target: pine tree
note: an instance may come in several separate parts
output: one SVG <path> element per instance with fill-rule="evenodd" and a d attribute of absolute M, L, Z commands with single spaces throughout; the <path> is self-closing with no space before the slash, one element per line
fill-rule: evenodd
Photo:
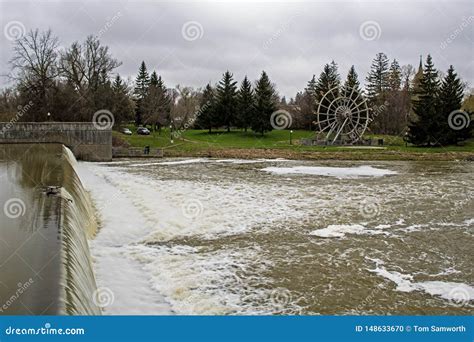
<path fill-rule="evenodd" d="M 316 111 L 320 106 L 326 112 L 329 108 L 333 99 L 338 96 L 339 92 L 340 82 L 340 77 L 337 69 L 337 65 L 333 60 L 330 64 L 326 64 L 323 69 L 320 75 L 316 84 L 315 91 L 315 107 Z M 327 116 L 321 116 L 320 118 L 322 121 L 327 120 Z M 326 97 L 324 96 L 331 91 L 333 95 Z"/>
<path fill-rule="evenodd" d="M 142 117 L 143 111 L 141 103 L 146 96 L 148 91 L 148 89 L 150 82 L 150 78 L 144 61 L 142 61 L 139 70 L 135 83 L 135 88 L 134 92 L 136 104 L 136 125 L 142 124 Z"/>
<path fill-rule="evenodd" d="M 259 80 L 257 81 L 255 89 L 255 114 L 252 121 L 252 130 L 262 134 L 263 136 L 265 132 L 272 130 L 271 119 L 271 114 L 277 110 L 276 101 L 277 95 L 273 86 L 270 81 L 268 76 L 265 71 L 263 71 Z"/>
<path fill-rule="evenodd" d="M 244 128 L 245 132 L 251 126 L 252 120 L 255 114 L 255 110 L 254 95 L 252 88 L 251 83 L 245 75 L 238 93 L 237 104 L 238 109 L 237 120 L 238 124 L 240 128 Z"/>
<path fill-rule="evenodd" d="M 120 124 L 124 121 L 127 121 L 133 118 L 134 112 L 134 108 L 133 103 L 129 96 L 129 90 L 127 86 L 123 81 L 118 73 L 111 86 L 112 92 L 112 105 L 111 110 L 114 116 L 116 124 Z"/>
<path fill-rule="evenodd" d="M 307 87 L 305 88 L 305 92 L 316 99 L 317 86 L 317 82 L 314 74 L 313 73 L 312 79 L 307 83 Z"/>
<path fill-rule="evenodd" d="M 421 79 L 423 76 L 423 71 L 422 56 L 420 55 L 419 67 L 413 79 L 412 89 L 414 94 L 417 94 L 420 88 L 420 85 Z"/>
<path fill-rule="evenodd" d="M 402 78 L 400 65 L 396 59 L 394 59 L 391 64 L 388 77 L 389 89 L 392 91 L 396 91 L 400 90 L 401 86 L 401 78 Z"/>
<path fill-rule="evenodd" d="M 373 122 L 371 126 L 372 130 L 376 133 L 383 134 L 388 134 L 389 119 L 386 110 L 386 101 L 388 96 L 388 92 L 390 88 L 389 81 L 389 61 L 387 57 L 384 53 L 378 53 L 372 62 L 371 69 L 366 79 L 366 90 L 368 102 L 372 110 L 372 114 Z"/>
<path fill-rule="evenodd" d="M 441 123 L 443 128 L 439 138 L 439 143 L 444 145 L 449 144 L 455 144 L 459 141 L 469 138 L 469 131 L 468 127 L 457 130 L 453 129 L 449 126 L 449 122 L 453 120 L 449 118 L 450 113 L 461 108 L 464 95 L 463 86 L 461 81 L 454 70 L 452 64 L 449 68 L 447 73 L 442 82 L 439 94 L 439 107 L 438 112 L 440 115 Z"/>
<path fill-rule="evenodd" d="M 338 67 L 337 63 L 333 60 L 330 64 L 330 70 L 331 78 L 335 84 L 339 85 L 341 80 L 340 77 L 338 70 Z"/>
<path fill-rule="evenodd" d="M 233 80 L 233 75 L 228 71 L 226 71 L 223 76 L 222 80 L 218 84 L 216 92 L 216 112 L 219 116 L 221 125 L 225 126 L 229 133 L 231 125 L 235 123 L 236 114 L 237 112 L 236 106 L 237 100 L 237 82 Z"/>
<path fill-rule="evenodd" d="M 153 125 L 154 130 L 159 130 L 161 133 L 161 127 L 165 125 L 169 122 L 171 109 L 171 99 L 161 77 L 157 75 L 156 71 L 153 71 L 149 79 L 149 83 L 145 97 L 140 101 L 142 118 L 145 123 Z"/>
<path fill-rule="evenodd" d="M 437 136 L 439 135 L 441 126 L 440 125 L 438 114 L 437 116 L 439 84 L 438 75 L 433 63 L 430 55 L 428 55 L 422 77 L 420 81 L 420 90 L 418 96 L 419 97 L 414 103 L 413 110 L 416 116 L 409 124 L 408 136 L 408 140 L 415 145 L 429 145 L 437 143 Z"/>
<path fill-rule="evenodd" d="M 215 99 L 214 90 L 210 84 L 207 84 L 203 92 L 202 97 L 200 103 L 200 108 L 198 112 L 196 119 L 195 125 L 203 129 L 208 129 L 209 133 L 213 132 L 212 131 L 212 127 L 216 127 L 215 106 Z"/>
<path fill-rule="evenodd" d="M 150 74 L 149 85 L 152 86 L 158 86 L 158 76 L 156 72 L 157 71 L 153 71 L 151 75 Z"/>
<path fill-rule="evenodd" d="M 112 85 L 112 88 L 115 93 L 121 92 L 125 92 L 127 90 L 127 86 L 126 85 L 119 74 L 117 74 Z"/>
<path fill-rule="evenodd" d="M 384 53 L 378 53 L 372 63 L 370 72 L 366 79 L 367 83 L 366 89 L 369 100 L 372 104 L 379 104 L 384 101 L 384 96 L 386 92 L 389 88 L 389 61 L 387 57 Z"/>
<path fill-rule="evenodd" d="M 342 89 L 344 96 L 349 97 L 354 100 L 355 99 L 361 94 L 360 83 L 358 79 L 358 74 L 356 73 L 354 65 L 353 64 L 349 70 L 347 77 Z"/>
<path fill-rule="evenodd" d="M 339 87 L 340 83 L 340 77 L 337 69 L 337 65 L 333 60 L 330 64 L 326 64 L 323 69 L 319 77 L 315 87 L 315 94 L 317 101 L 321 100 L 326 93 L 332 89 Z"/>

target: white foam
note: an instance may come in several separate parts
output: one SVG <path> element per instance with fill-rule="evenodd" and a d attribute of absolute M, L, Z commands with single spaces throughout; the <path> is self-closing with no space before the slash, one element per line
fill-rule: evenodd
<path fill-rule="evenodd" d="M 289 192 L 278 185 L 263 185 L 231 182 L 223 184 L 218 183 L 204 184 L 180 180 L 159 180 L 128 172 L 112 166 L 81 163 L 81 178 L 92 194 L 102 218 L 102 228 L 91 244 L 91 252 L 94 257 L 98 286 L 111 288 L 115 295 L 115 303 L 106 309 L 105 314 L 126 314 L 130 313 L 153 314 L 179 313 L 184 314 L 227 314 L 231 313 L 270 314 L 276 311 L 270 300 L 256 300 L 262 307 L 253 307 L 255 301 L 241 302 L 241 295 L 236 295 L 235 291 L 233 264 L 247 269 L 249 263 L 265 264 L 259 257 L 245 251 L 238 255 L 233 251 L 221 251 L 207 255 L 187 246 L 160 245 L 176 238 L 198 236 L 202 239 L 245 232 L 256 227 L 261 231 L 274 227 L 273 222 L 282 222 L 286 219 L 298 219 L 304 215 L 304 211 L 294 210 L 294 199 L 282 195 Z M 256 296 L 259 291 L 271 292 L 271 286 L 251 290 L 246 296 Z M 189 203 L 197 205 L 198 211 L 193 211 L 190 205 L 188 214 L 198 214 L 190 217 L 184 214 Z M 254 196 L 265 192 L 267 196 Z M 143 243 L 159 243 L 149 246 Z"/>
<path fill-rule="evenodd" d="M 177 165 L 181 165 L 203 163 L 218 163 L 241 164 L 251 164 L 269 162 L 279 162 L 287 161 L 289 160 L 280 158 L 272 159 L 221 159 L 199 158 L 191 158 L 193 159 L 176 160 L 155 162 L 139 163 L 135 163 L 128 165 L 132 167 L 137 167 L 155 165 L 170 166 Z"/>
<path fill-rule="evenodd" d="M 149 286 L 150 278 L 140 266 L 137 261 L 127 256 L 127 249 L 132 245 L 150 232 L 150 226 L 143 220 L 142 216 L 130 200 L 121 194 L 118 187 L 112 185 L 106 175 L 102 173 L 91 164 L 79 163 L 78 172 L 85 187 L 90 191 L 100 215 L 101 227 L 95 239 L 90 242 L 91 250 L 98 287 L 104 287 L 110 289 L 114 295 L 114 302 L 103 309 L 106 314 L 139 314 L 160 315 L 172 313 L 171 307 L 160 293 L 154 290 Z M 89 168 L 94 168 L 96 173 L 91 172 Z"/>
<path fill-rule="evenodd" d="M 464 224 L 468 226 L 474 225 L 474 218 L 470 218 L 472 219 L 468 219 L 464 221 Z"/>
<path fill-rule="evenodd" d="M 198 163 L 204 163 L 209 162 L 209 159 L 201 158 L 196 158 L 194 159 L 189 159 L 174 161 L 162 161 L 158 162 L 138 163 L 128 165 L 131 167 L 137 167 L 155 165 L 182 165 Z"/>
<path fill-rule="evenodd" d="M 279 175 L 294 174 L 298 174 L 315 175 L 342 178 L 373 177 L 378 177 L 397 174 L 397 172 L 395 171 L 377 168 L 370 166 L 348 167 L 323 167 L 301 166 L 294 167 L 271 167 L 263 168 L 262 171 L 264 171 Z"/>
<path fill-rule="evenodd" d="M 389 234 L 385 232 L 380 230 L 369 229 L 363 225 L 357 224 L 352 224 L 350 225 L 330 225 L 325 228 L 314 230 L 308 234 L 311 235 L 326 238 L 341 238 L 346 236 L 346 234 L 355 234 L 359 235 L 366 234 L 370 235 L 379 234 Z M 377 228 L 377 229 L 381 229 L 381 227 Z"/>
<path fill-rule="evenodd" d="M 243 164 L 251 164 L 269 162 L 278 162 L 289 161 L 289 160 L 281 158 L 277 158 L 275 159 L 224 159 L 212 160 L 213 162 L 220 163 Z"/>
<path fill-rule="evenodd" d="M 464 283 L 441 281 L 431 281 L 415 282 L 413 281 L 414 277 L 409 274 L 405 274 L 395 271 L 388 271 L 383 265 L 383 261 L 376 259 L 372 259 L 366 258 L 373 261 L 376 263 L 375 269 L 369 271 L 392 281 L 397 285 L 396 290 L 402 292 L 422 291 L 433 296 L 437 296 L 450 301 L 461 301 L 466 303 L 470 301 L 474 300 L 474 288 Z"/>

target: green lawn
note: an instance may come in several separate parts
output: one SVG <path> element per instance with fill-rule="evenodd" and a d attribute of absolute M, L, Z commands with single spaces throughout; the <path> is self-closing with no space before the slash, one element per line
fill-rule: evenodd
<path fill-rule="evenodd" d="M 349 148 L 333 146 L 300 146 L 298 141 L 302 138 L 309 138 L 313 137 L 315 133 L 311 131 L 299 130 L 294 130 L 292 134 L 292 144 L 290 144 L 290 130 L 274 130 L 262 136 L 251 131 L 245 132 L 241 130 L 234 130 L 230 132 L 222 131 L 217 131 L 209 134 L 207 130 L 189 130 L 181 132 L 181 134 L 171 142 L 170 133 L 169 129 L 164 129 L 160 132 L 152 132 L 149 136 L 137 135 L 135 127 L 131 126 L 129 127 L 134 133 L 130 136 L 125 135 L 114 131 L 114 135 L 128 142 L 131 146 L 138 147 L 143 147 L 148 145 L 154 148 L 162 148 L 166 149 L 187 152 L 220 149 L 236 148 L 245 149 L 261 148 L 274 149 L 288 149 L 298 151 L 354 151 L 354 148 Z M 462 146 L 449 146 L 445 147 L 429 148 L 406 146 L 401 136 L 385 136 L 367 135 L 366 138 L 383 138 L 387 150 L 391 150 L 405 152 L 423 152 L 428 153 L 474 151 L 474 138 Z M 379 150 L 364 150 L 369 153 L 373 151 L 381 152 Z"/>

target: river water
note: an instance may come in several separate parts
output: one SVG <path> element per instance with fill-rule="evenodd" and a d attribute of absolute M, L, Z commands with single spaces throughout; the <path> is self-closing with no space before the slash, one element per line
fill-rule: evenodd
<path fill-rule="evenodd" d="M 107 163 L 80 163 L 79 172 L 84 185 L 91 193 L 100 215 L 101 229 L 91 244 L 98 286 L 114 295 L 105 306 L 105 314 L 464 314 L 472 314 L 474 307 L 473 245 L 474 241 L 474 164 L 461 162 L 375 162 L 256 160 L 171 159 L 149 160 L 129 159 Z"/>

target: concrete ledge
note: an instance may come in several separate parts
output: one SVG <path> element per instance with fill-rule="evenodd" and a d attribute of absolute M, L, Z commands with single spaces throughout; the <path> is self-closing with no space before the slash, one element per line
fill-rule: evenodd
<path fill-rule="evenodd" d="M 156 158 L 159 157 L 163 157 L 163 151 L 162 149 L 154 148 L 150 149 L 150 153 L 145 155 L 144 148 L 140 148 L 132 147 L 129 148 L 125 147 L 114 147 L 113 146 L 112 151 L 113 158 L 117 158 L 138 157 L 152 157 Z"/>
<path fill-rule="evenodd" d="M 17 123 L 0 123 L 0 143 L 59 143 L 64 145 L 71 149 L 77 159 L 89 161 L 110 161 L 112 158 L 112 133 L 111 129 L 99 129 L 91 122 L 43 122 L 39 123 L 33 122 Z"/>

